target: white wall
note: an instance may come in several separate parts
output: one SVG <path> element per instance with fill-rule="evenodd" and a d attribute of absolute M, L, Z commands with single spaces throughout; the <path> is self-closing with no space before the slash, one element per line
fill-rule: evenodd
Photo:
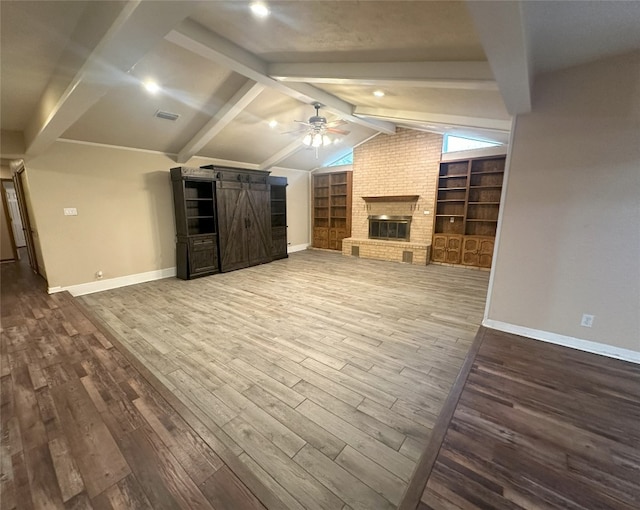
<path fill-rule="evenodd" d="M 175 227 L 169 168 L 178 166 L 174 160 L 164 154 L 95 145 L 58 141 L 42 155 L 25 162 L 28 174 L 31 196 L 50 288 L 67 287 L 97 281 L 95 273 L 100 270 L 105 280 L 175 267 Z M 292 217 L 288 233 L 292 244 L 308 243 L 308 172 L 292 170 L 279 170 L 273 174 L 288 177 L 288 206 Z M 188 166 L 198 166 L 213 163 L 209 159 L 192 158 Z M 78 216 L 63 216 L 63 208 L 77 208 Z"/>
<path fill-rule="evenodd" d="M 506 189 L 502 209 L 502 220 L 488 301 L 486 324 L 524 328 L 544 339 L 594 342 L 605 346 L 582 344 L 598 352 L 614 352 L 618 349 L 640 352 L 640 52 L 542 76 L 535 84 L 532 113 L 518 116 L 513 136 Z M 582 313 L 596 315 L 592 329 L 580 326 Z"/>

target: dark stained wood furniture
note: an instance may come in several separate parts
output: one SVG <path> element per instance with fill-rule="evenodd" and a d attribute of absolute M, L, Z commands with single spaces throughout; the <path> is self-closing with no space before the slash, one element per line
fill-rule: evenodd
<path fill-rule="evenodd" d="M 286 222 L 279 230 L 273 231 L 271 206 L 272 200 L 268 172 L 255 170 L 221 167 L 211 165 L 200 168 L 180 167 L 170 169 L 173 188 L 177 238 L 177 276 L 182 279 L 189 279 L 221 272 L 226 272 L 271 261 L 274 257 L 274 233 L 276 234 L 277 258 L 282 258 L 283 245 L 286 257 Z M 279 221 L 286 221 L 286 192 L 282 202 L 277 202 L 279 208 L 276 217 Z M 280 178 L 279 187 L 286 186 L 286 178 Z M 279 213 L 284 207 L 284 217 Z"/>
<path fill-rule="evenodd" d="M 271 211 L 271 226 L 272 248 L 271 255 L 274 260 L 278 259 L 287 258 L 287 218 L 286 195 L 287 179 L 284 177 L 269 176 Z"/>
<path fill-rule="evenodd" d="M 246 170 L 209 166 L 203 168 L 212 170 L 215 174 L 216 196 L 216 204 L 218 215 L 219 236 L 220 270 L 226 272 L 271 261 L 271 227 L 270 194 L 267 171 Z"/>
<path fill-rule="evenodd" d="M 200 276 L 205 276 L 219 272 L 218 253 L 218 240 L 216 214 L 216 189 L 213 171 L 196 168 L 181 167 L 171 169 L 177 239 L 176 254 L 177 276 L 182 279 L 189 279 Z"/>
<path fill-rule="evenodd" d="M 493 156 L 482 158 L 461 160 L 441 163 L 439 171 L 435 221 L 432 248 L 432 261 L 486 268 L 491 268 L 504 171 L 505 156 Z"/>

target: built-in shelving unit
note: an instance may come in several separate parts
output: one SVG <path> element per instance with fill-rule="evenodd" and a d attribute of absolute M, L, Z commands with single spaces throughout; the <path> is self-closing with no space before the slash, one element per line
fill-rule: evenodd
<path fill-rule="evenodd" d="M 342 251 L 342 239 L 351 236 L 351 172 L 337 172 L 324 174 L 314 175 L 313 180 L 313 247 Z"/>
<path fill-rule="evenodd" d="M 496 233 L 505 161 L 505 155 L 481 158 L 461 160 L 441 163 L 438 178 L 437 197 L 432 254 L 432 261 L 483 267 L 491 267 L 494 240 Z"/>

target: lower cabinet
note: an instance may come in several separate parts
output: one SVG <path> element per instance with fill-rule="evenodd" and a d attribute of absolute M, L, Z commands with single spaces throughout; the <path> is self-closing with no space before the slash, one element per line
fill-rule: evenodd
<path fill-rule="evenodd" d="M 491 267 L 495 241 L 494 237 L 465 236 L 462 249 L 462 258 L 461 263 L 465 265 L 487 268 Z"/>
<path fill-rule="evenodd" d="M 457 235 L 435 234 L 433 238 L 432 251 L 432 260 L 436 262 L 441 262 L 453 264 L 457 264 L 460 263 L 463 236 Z"/>
<path fill-rule="evenodd" d="M 313 227 L 313 246 L 317 248 L 328 249 L 329 247 L 329 227 Z"/>
<path fill-rule="evenodd" d="M 218 259 L 217 236 L 213 235 L 201 235 L 178 239 L 176 255 L 177 259 L 177 277 L 183 279 L 190 279 L 202 276 L 205 276 L 219 272 Z"/>
<path fill-rule="evenodd" d="M 334 250 L 342 251 L 342 241 L 347 235 L 346 229 L 342 228 L 329 228 L 329 235 L 328 248 Z"/>
<path fill-rule="evenodd" d="M 433 235 L 433 241 L 431 249 L 432 257 L 432 261 L 453 264 L 459 264 L 476 267 L 491 268 L 495 238 L 484 236 L 472 236 L 437 234 Z"/>

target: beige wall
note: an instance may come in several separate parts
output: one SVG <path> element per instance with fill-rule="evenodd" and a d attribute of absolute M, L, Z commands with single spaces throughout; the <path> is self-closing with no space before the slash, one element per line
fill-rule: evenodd
<path fill-rule="evenodd" d="M 287 177 L 287 226 L 288 244 L 292 247 L 309 244 L 310 236 L 310 190 L 309 171 L 303 171 L 277 168 L 271 170 L 271 176 Z"/>
<path fill-rule="evenodd" d="M 47 269 L 49 287 L 68 286 L 96 281 L 95 273 L 100 270 L 107 279 L 175 267 L 175 228 L 169 169 L 177 165 L 174 160 L 163 154 L 57 141 L 45 154 L 26 162 L 35 216 Z M 291 244 L 308 241 L 308 185 L 304 180 L 308 173 L 282 170 L 278 175 L 285 175 L 293 181 L 288 188 L 290 210 L 297 215 L 304 209 L 304 220 L 290 222 L 289 232 Z M 77 208 L 78 216 L 63 216 L 63 208 Z M 195 158 L 189 162 L 190 166 L 209 164 L 209 160 Z M 297 203 L 298 191 L 302 204 Z"/>
<path fill-rule="evenodd" d="M 488 319 L 640 352 L 640 52 L 546 75 L 535 83 L 532 114 L 518 116 L 513 138 L 502 221 L 487 310 Z M 580 327 L 582 313 L 596 315 L 592 328 Z"/>

